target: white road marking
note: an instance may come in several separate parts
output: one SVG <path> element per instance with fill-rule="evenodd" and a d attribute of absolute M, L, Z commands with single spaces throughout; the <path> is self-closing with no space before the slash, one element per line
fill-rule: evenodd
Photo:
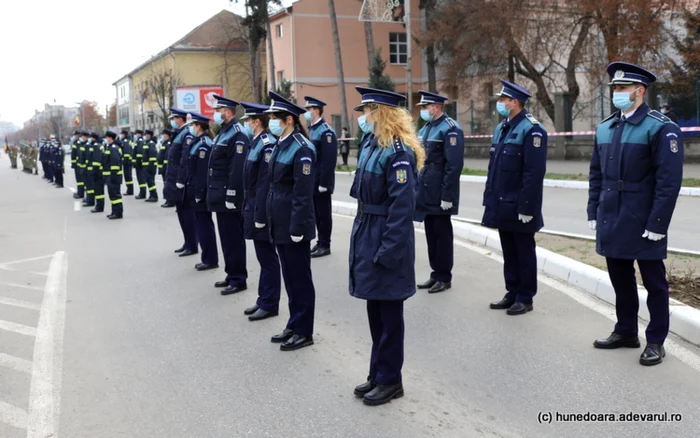
<path fill-rule="evenodd" d="M 2 422 L 16 428 L 25 429 L 27 426 L 27 412 L 17 407 L 4 402 L 0 401 L 0 422 Z"/>
<path fill-rule="evenodd" d="M 76 212 L 81 210 L 81 202 L 79 201 L 74 201 L 74 211 L 76 211 Z"/>
<path fill-rule="evenodd" d="M 613 322 L 617 321 L 615 310 L 613 306 L 565 283 L 548 276 L 542 272 L 538 272 L 538 281 L 549 286 L 558 291 L 563 293 L 583 305 L 607 318 Z M 678 342 L 671 338 L 667 338 L 664 344 L 665 349 L 671 354 L 696 371 L 700 372 L 700 356 L 683 346 Z M 457 239 L 453 242 L 458 246 L 472 251 L 489 258 L 499 263 L 503 264 L 503 257 L 489 249 Z M 638 329 L 640 338 L 644 338 L 646 327 L 640 323 Z M 350 219 L 354 219 L 354 217 L 335 213 L 332 215 Z M 416 228 L 416 232 L 424 234 L 424 230 Z"/>
<path fill-rule="evenodd" d="M 44 291 L 44 289 L 40 287 L 26 285 L 11 283 L 0 282 L 0 285 L 4 285 L 19 288 L 33 290 L 40 291 Z M 46 274 L 41 274 L 44 275 Z"/>
<path fill-rule="evenodd" d="M 71 192 L 75 194 L 77 192 L 76 188 L 68 186 L 65 187 L 68 188 Z"/>
<path fill-rule="evenodd" d="M 67 290 L 67 271 L 68 265 L 66 253 L 58 250 L 51 261 L 48 277 L 37 330 L 33 361 L 31 385 L 27 423 L 27 438 L 43 438 L 56 436 L 60 407 L 60 393 L 62 370 L 62 352 L 65 321 L 65 305 Z"/>
<path fill-rule="evenodd" d="M 31 336 L 36 336 L 36 328 L 20 324 L 3 320 L 0 320 L 0 329 L 13 332 L 20 334 Z"/>
<path fill-rule="evenodd" d="M 55 255 L 52 254 L 51 255 L 47 255 L 29 258 L 4 262 L 0 262 L 0 266 L 5 266 L 23 263 L 26 262 L 35 261 L 44 259 L 51 258 Z"/>
<path fill-rule="evenodd" d="M 0 297 L 0 304 L 36 310 L 40 310 L 40 304 L 8 298 Z"/>
<path fill-rule="evenodd" d="M 0 353 L 0 366 L 22 372 L 29 374 L 31 374 L 32 362 L 28 360 L 15 357 L 4 353 Z"/>

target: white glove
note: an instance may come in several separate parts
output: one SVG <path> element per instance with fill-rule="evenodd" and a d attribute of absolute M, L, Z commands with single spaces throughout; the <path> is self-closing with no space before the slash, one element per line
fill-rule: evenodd
<path fill-rule="evenodd" d="M 266 224 L 262 223 L 255 222 L 254 225 L 255 223 L 255 228 L 259 229 L 264 228 Z"/>
<path fill-rule="evenodd" d="M 443 210 L 448 210 L 452 208 L 453 204 L 452 202 L 442 201 L 441 200 L 440 208 Z"/>
<path fill-rule="evenodd" d="M 588 225 L 591 230 L 596 230 L 597 226 L 597 221 L 595 220 L 590 220 L 589 222 L 588 220 Z"/>
<path fill-rule="evenodd" d="M 176 187 L 179 189 L 183 189 L 185 187 L 184 184 L 178 183 L 176 183 Z"/>
<path fill-rule="evenodd" d="M 530 222 L 533 218 L 533 216 L 522 215 L 520 214 L 519 213 L 518 218 L 519 220 L 525 224 Z"/>
<path fill-rule="evenodd" d="M 201 201 L 201 199 L 195 199 L 196 203 L 202 202 Z"/>
<path fill-rule="evenodd" d="M 300 242 L 303 238 L 303 236 L 293 236 L 292 234 L 291 238 L 294 243 L 296 243 Z"/>
<path fill-rule="evenodd" d="M 227 209 L 235 209 L 235 205 L 234 203 L 226 202 L 225 201 L 225 205 Z"/>
<path fill-rule="evenodd" d="M 320 193 L 324 193 L 328 191 L 328 189 L 324 187 L 319 186 L 319 191 Z"/>
<path fill-rule="evenodd" d="M 647 238 L 652 241 L 658 241 L 664 238 L 665 236 L 666 235 L 654 233 L 647 230 L 646 229 L 644 233 L 642 236 L 643 238 Z"/>

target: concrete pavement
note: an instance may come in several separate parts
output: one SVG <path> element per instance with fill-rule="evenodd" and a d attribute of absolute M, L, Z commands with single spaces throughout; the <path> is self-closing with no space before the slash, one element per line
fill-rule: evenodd
<path fill-rule="evenodd" d="M 655 434 L 695 438 L 700 421 L 699 348 L 671 338 L 672 351 L 662 365 L 647 369 L 636 363 L 641 350 L 599 351 L 592 348 L 591 341 L 612 331 L 612 308 L 589 303 L 573 289 L 544 278 L 532 313 L 518 318 L 488 310 L 488 302 L 503 295 L 502 265 L 480 249 L 463 243 L 456 246 L 454 289 L 434 296 L 419 291 L 406 305 L 406 349 L 404 375 L 406 397 L 379 408 L 368 408 L 352 396 L 352 388 L 366 378 L 370 344 L 364 303 L 347 294 L 347 249 L 352 218 L 335 216 L 333 255 L 313 261 L 317 299 L 314 347 L 283 354 L 268 338 L 282 329 L 288 315 L 284 303 L 280 317 L 250 324 L 242 310 L 255 301 L 258 271 L 251 244 L 248 251 L 249 291 L 222 298 L 212 284 L 223 276 L 222 270 L 199 273 L 193 269 L 197 257 L 178 258 L 171 252 L 182 243 L 174 211 L 126 198 L 124 221 L 111 221 L 83 209 L 75 212 L 69 190 L 57 190 L 35 177 L 0 167 L 0 245 L 4 249 L 0 264 L 0 282 L 45 288 L 49 257 L 13 264 L 9 262 L 66 252 L 65 333 L 52 362 L 61 361 L 49 398 L 61 410 L 54 423 L 58 437 L 409 437 L 586 437 L 592 435 L 626 437 Z M 681 413 L 684 421 L 672 423 L 538 423 L 539 412 Z M 31 403 L 32 374 L 9 370 L 0 359 L 0 413 L 27 411 Z M 0 328 L 0 353 L 33 361 L 31 337 Z M 37 324 L 37 311 L 0 303 L 0 320 Z M 41 303 L 41 291 L 2 286 L 0 297 Z M 429 276 L 424 235 L 417 233 L 417 274 L 420 280 Z M 25 429 L 7 424 L 8 415 L 0 418 L 0 437 L 28 437 Z"/>

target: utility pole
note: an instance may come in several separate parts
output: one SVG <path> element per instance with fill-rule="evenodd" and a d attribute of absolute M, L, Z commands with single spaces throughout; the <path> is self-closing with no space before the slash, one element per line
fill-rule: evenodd
<path fill-rule="evenodd" d="M 412 112 L 413 108 L 412 100 L 412 45 L 411 22 L 411 0 L 405 0 L 404 4 L 405 10 L 404 18 L 406 26 L 407 38 L 407 68 L 406 66 L 407 74 L 407 100 L 409 112 Z"/>
<path fill-rule="evenodd" d="M 696 83 L 696 125 L 700 125 L 700 81 L 699 79 Z"/>

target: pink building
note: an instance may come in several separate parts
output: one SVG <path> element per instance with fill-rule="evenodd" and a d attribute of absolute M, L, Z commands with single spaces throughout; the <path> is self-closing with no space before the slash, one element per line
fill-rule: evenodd
<path fill-rule="evenodd" d="M 291 80 L 294 99 L 302 105 L 304 96 L 310 95 L 327 103 L 324 116 L 336 128 L 340 128 L 340 100 L 333 39 L 328 4 L 328 0 L 300 0 L 270 18 L 275 67 L 274 75 L 278 86 L 282 79 Z M 357 130 L 356 114 L 353 110 L 360 100 L 354 86 L 366 86 L 369 78 L 367 49 L 363 22 L 358 20 L 362 2 L 358 0 L 336 0 L 335 4 L 341 48 L 351 134 Z M 374 43 L 387 63 L 385 73 L 391 76 L 395 84 L 395 91 L 406 94 L 407 88 L 407 37 L 405 27 L 399 23 L 372 23 Z M 427 89 L 427 79 L 421 50 L 414 41 L 412 49 L 413 103 L 420 101 L 415 95 L 419 89 Z M 417 0 L 412 5 L 412 32 L 415 36 L 420 31 L 421 17 Z M 413 112 L 419 114 L 414 107 Z"/>

